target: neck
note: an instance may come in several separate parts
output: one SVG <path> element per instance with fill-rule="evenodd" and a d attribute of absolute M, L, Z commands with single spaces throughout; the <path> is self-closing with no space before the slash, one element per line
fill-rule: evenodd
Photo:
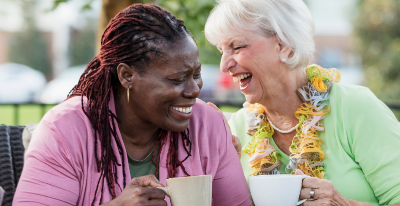
<path fill-rule="evenodd" d="M 266 100 L 262 104 L 266 110 L 266 114 L 273 123 L 274 125 L 283 130 L 289 129 L 298 124 L 298 119 L 294 115 L 295 112 L 300 106 L 303 102 L 297 93 L 297 89 L 305 85 L 309 81 L 301 68 L 294 69 L 287 69 L 286 80 L 281 82 L 280 88 L 270 92 L 267 96 Z"/>
<path fill-rule="evenodd" d="M 126 148 L 141 148 L 139 149 L 154 147 L 155 142 L 157 137 L 158 127 L 141 119 L 135 112 L 132 108 L 128 103 L 126 93 L 126 89 L 125 92 L 115 92 L 114 98 L 115 104 L 115 108 L 118 121 L 118 126 L 123 140 Z"/>

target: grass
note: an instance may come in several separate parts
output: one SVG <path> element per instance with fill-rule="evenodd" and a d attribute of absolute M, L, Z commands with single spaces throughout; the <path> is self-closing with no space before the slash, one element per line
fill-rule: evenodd
<path fill-rule="evenodd" d="M 56 105 L 45 105 L 43 109 L 40 105 L 19 105 L 17 109 L 12 105 L 0 105 L 0 124 L 13 125 L 23 125 L 39 123 L 39 122 L 43 116 L 43 112 L 44 113 L 51 109 L 51 108 Z M 18 112 L 18 115 L 15 115 L 16 112 Z M 14 117 L 16 116 L 17 118 Z"/>
<path fill-rule="evenodd" d="M 39 122 L 43 116 L 42 112 L 43 113 L 44 113 L 51 109 L 51 108 L 56 105 L 47 105 L 43 108 L 39 105 L 19 105 L 18 108 L 18 112 L 17 119 L 14 118 L 16 110 L 13 105 L 0 105 L 0 124 L 13 125 L 23 125 L 39 123 Z M 221 106 L 220 109 L 224 112 L 235 112 L 239 110 L 241 108 L 229 106 Z"/>

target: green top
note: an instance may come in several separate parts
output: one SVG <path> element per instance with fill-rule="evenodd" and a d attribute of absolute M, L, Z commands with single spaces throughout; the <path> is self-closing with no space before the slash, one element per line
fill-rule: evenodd
<path fill-rule="evenodd" d="M 351 199 L 361 202 L 368 202 L 375 205 L 384 205 L 400 203 L 400 129 L 399 122 L 389 108 L 383 103 L 367 88 L 353 85 L 338 83 L 333 83 L 330 99 L 323 102 L 330 106 L 331 110 L 321 122 L 325 129 L 323 132 L 317 132 L 322 141 L 321 147 L 325 154 L 325 158 L 323 160 L 325 172 L 324 179 L 330 180 L 338 191 L 345 197 Z M 233 134 L 239 137 L 242 145 L 246 145 L 250 139 L 250 136 L 246 134 L 247 130 L 246 122 L 247 114 L 246 109 L 241 109 L 237 113 L 233 114 L 229 122 Z M 285 168 L 289 161 L 289 157 L 278 148 L 272 138 L 270 142 L 282 156 L 281 160 L 283 164 L 279 171 L 285 174 Z M 246 180 L 252 169 L 248 165 L 249 156 L 242 152 L 241 162 L 246 178 Z"/>
<path fill-rule="evenodd" d="M 152 162 L 152 160 L 151 160 L 154 149 L 153 147 L 153 150 L 149 153 L 147 157 L 142 160 L 136 160 L 129 156 L 131 155 L 127 154 L 128 158 L 129 167 L 131 178 L 133 178 L 148 175 L 152 174 L 155 175 L 156 171 L 156 167 Z M 157 151 L 155 157 L 156 160 L 157 156 L 158 151 Z"/>

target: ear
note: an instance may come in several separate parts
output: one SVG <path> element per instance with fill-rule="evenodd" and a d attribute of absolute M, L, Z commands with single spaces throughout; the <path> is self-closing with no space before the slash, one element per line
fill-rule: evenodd
<path fill-rule="evenodd" d="M 126 89 L 131 89 L 132 87 L 132 80 L 135 72 L 133 70 L 128 64 L 124 63 L 120 63 L 117 67 L 117 71 L 119 80 L 122 86 Z"/>
<path fill-rule="evenodd" d="M 278 50 L 280 58 L 281 59 L 288 59 L 290 56 L 292 52 L 292 48 L 281 40 L 278 36 L 278 35 L 275 36 L 277 43 L 278 41 L 279 48 L 279 52 Z"/>

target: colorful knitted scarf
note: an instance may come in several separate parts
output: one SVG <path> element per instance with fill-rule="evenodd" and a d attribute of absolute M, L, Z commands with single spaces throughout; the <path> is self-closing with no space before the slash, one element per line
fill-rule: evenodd
<path fill-rule="evenodd" d="M 324 153 L 321 149 L 322 140 L 318 137 L 317 131 L 324 131 L 324 127 L 320 123 L 326 114 L 330 112 L 330 107 L 322 102 L 329 99 L 329 94 L 332 86 L 332 82 L 340 82 L 340 73 L 335 69 L 326 69 L 314 64 L 306 67 L 306 72 L 309 82 L 297 91 L 304 103 L 297 110 L 294 115 L 300 121 L 296 129 L 297 133 L 293 138 L 292 143 L 289 149 L 291 153 L 289 163 L 285 169 L 286 173 L 293 173 L 296 169 L 300 169 L 304 174 L 322 179 L 324 175 L 324 165 L 322 161 L 324 157 Z M 249 165 L 252 169 L 250 176 L 254 175 L 273 174 L 281 174 L 278 170 L 282 165 L 281 159 L 281 155 L 269 142 L 274 133 L 274 131 L 267 119 L 264 107 L 260 104 L 251 104 L 245 103 L 244 106 L 247 110 L 248 117 L 246 122 L 248 127 L 248 134 L 252 137 L 248 144 L 243 147 L 243 151 L 250 156 Z"/>

